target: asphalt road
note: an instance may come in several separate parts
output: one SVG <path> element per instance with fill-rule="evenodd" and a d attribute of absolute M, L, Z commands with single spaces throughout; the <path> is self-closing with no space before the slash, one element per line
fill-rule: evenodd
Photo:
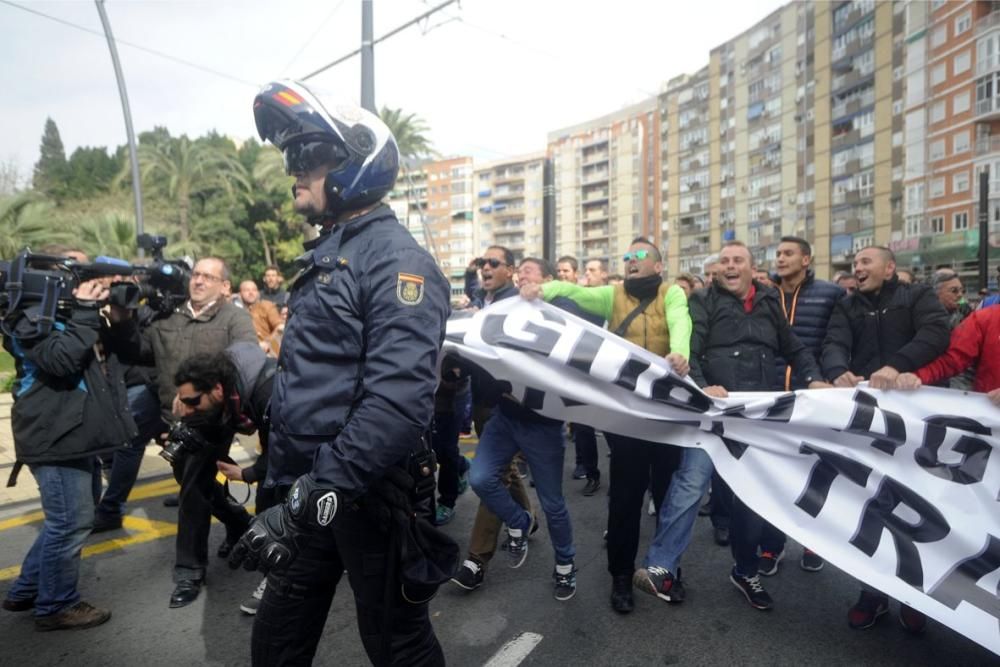
<path fill-rule="evenodd" d="M 579 494 L 583 483 L 571 480 L 572 461 L 567 460 L 565 489 L 574 525 L 578 556 L 578 593 L 570 602 L 552 599 L 552 552 L 544 526 L 532 541 L 527 562 L 520 570 L 510 570 L 498 557 L 480 590 L 468 593 L 448 584 L 431 604 L 436 631 L 451 665 L 484 665 L 509 642 L 522 636 L 523 665 L 793 665 L 998 665 L 1000 658 L 934 621 L 922 637 L 909 636 L 897 625 L 896 608 L 873 629 L 859 633 L 846 627 L 846 612 L 860 590 L 853 580 L 828 564 L 821 573 L 807 573 L 796 565 L 800 548 L 792 542 L 778 575 L 764 581 L 777 604 L 771 612 L 753 610 L 729 582 L 730 552 L 712 543 L 710 522 L 702 517 L 683 567 L 689 600 L 674 606 L 637 592 L 635 613 L 617 616 L 608 605 L 610 585 L 602 539 L 607 506 L 603 494 L 588 499 Z M 256 586 L 259 574 L 229 570 L 221 560 L 212 563 L 203 595 L 188 608 L 168 609 L 176 511 L 162 506 L 162 495 L 171 491 L 171 481 L 146 481 L 136 488 L 143 497 L 131 503 L 127 530 L 90 536 L 81 568 L 81 590 L 86 601 L 113 609 L 113 619 L 99 628 L 73 632 L 35 633 L 30 615 L 0 612 L 0 665 L 248 665 L 251 618 L 240 614 L 238 605 Z M 330 613 L 315 664 L 368 665 L 357 636 L 352 599 L 345 578 Z M 0 512 L 0 593 L 5 592 L 17 566 L 40 525 L 24 510 Z M 456 519 L 445 528 L 465 547 L 477 501 L 471 491 L 460 499 Z M 222 527 L 215 525 L 211 545 L 212 553 L 224 537 Z M 655 521 L 644 516 L 644 546 Z M 518 665 L 517 646 L 505 661 L 493 664 Z"/>

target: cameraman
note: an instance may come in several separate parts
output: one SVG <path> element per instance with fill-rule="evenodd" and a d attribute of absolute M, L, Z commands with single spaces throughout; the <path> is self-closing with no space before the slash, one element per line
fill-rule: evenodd
<path fill-rule="evenodd" d="M 221 352 L 233 343 L 242 341 L 258 345 L 250 315 L 224 298 L 230 287 L 229 272 L 223 259 L 207 256 L 196 263 L 189 282 L 189 300 L 167 317 L 154 322 L 142 336 L 144 352 L 152 353 L 156 365 L 159 399 L 169 421 L 171 412 L 179 413 L 184 404 L 176 397 L 175 375 L 182 362 L 193 354 Z M 196 452 L 188 452 L 173 464 L 174 475 L 180 485 L 174 578 L 176 585 L 168 603 L 171 608 L 186 606 L 198 597 L 208 563 L 208 540 L 211 517 L 215 516 L 226 526 L 227 542 L 220 550 L 224 555 L 247 527 L 250 517 L 243 508 L 229 503 L 216 480 L 216 461 L 228 455 L 232 434 L 220 429 L 209 442 L 211 446 Z"/>
<path fill-rule="evenodd" d="M 182 421 L 207 437 L 232 439 L 233 432 L 248 435 L 257 430 L 261 447 L 261 455 L 253 465 L 243 469 L 226 457 L 215 462 L 217 467 L 228 479 L 247 483 L 262 482 L 266 473 L 267 446 L 269 430 L 267 415 L 277 361 L 266 356 L 258 346 L 240 342 L 217 354 L 198 354 L 184 360 L 173 378 L 177 386 L 178 414 Z M 256 497 L 256 512 L 260 513 L 274 504 L 274 490 L 258 483 Z M 263 580 L 249 599 L 240 605 L 241 610 L 253 615 L 266 585 Z M 213 488 L 223 496 L 221 501 L 226 502 L 224 490 L 217 485 Z"/>
<path fill-rule="evenodd" d="M 88 628 L 107 622 L 112 612 L 83 602 L 77 589 L 81 548 L 93 525 L 95 500 L 101 489 L 96 456 L 122 447 L 137 434 L 129 413 L 122 371 L 115 354 L 117 345 L 99 311 L 110 293 L 97 279 L 80 283 L 72 292 L 73 302 L 60 310 L 49 334 L 40 337 L 35 331 L 44 305 L 34 304 L 7 318 L 3 346 L 16 360 L 17 375 L 11 421 L 18 463 L 27 464 L 38 485 L 44 514 L 43 526 L 22 564 L 20 573 L 2 604 L 4 610 L 16 611 L 34 610 L 37 631 Z M 117 320 L 125 315 L 113 308 L 109 319 Z"/>

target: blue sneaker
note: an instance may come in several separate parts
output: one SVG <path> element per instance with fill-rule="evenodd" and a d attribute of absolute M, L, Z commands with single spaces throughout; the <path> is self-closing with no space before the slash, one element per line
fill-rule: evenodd
<path fill-rule="evenodd" d="M 463 473 L 459 477 L 457 491 L 458 495 L 462 495 L 468 490 L 469 486 L 469 468 L 467 467 Z"/>
<path fill-rule="evenodd" d="M 450 522 L 454 517 L 455 512 L 454 508 L 449 507 L 442 505 L 437 505 L 434 521 L 434 525 L 438 526 L 442 526 Z"/>

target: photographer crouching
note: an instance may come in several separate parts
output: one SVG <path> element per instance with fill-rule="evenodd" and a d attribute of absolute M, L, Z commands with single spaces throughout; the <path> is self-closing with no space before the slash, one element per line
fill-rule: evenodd
<path fill-rule="evenodd" d="M 170 421 L 170 413 L 181 415 L 186 403 L 176 394 L 175 375 L 184 360 L 198 353 L 216 354 L 237 342 L 247 342 L 257 347 L 256 333 L 249 315 L 224 298 L 230 287 L 228 268 L 221 258 L 208 257 L 199 260 L 192 271 L 188 287 L 188 300 L 166 317 L 156 321 L 141 335 L 144 355 L 151 354 L 156 366 L 159 400 L 168 413 L 165 417 Z M 207 427 L 197 429 L 207 442 L 196 451 L 185 452 L 173 462 L 174 477 L 180 485 L 174 576 L 175 588 L 168 603 L 171 608 L 186 606 L 196 599 L 204 582 L 208 561 L 208 542 L 212 515 L 226 526 L 227 540 L 220 551 L 220 555 L 228 554 L 230 544 L 238 540 L 251 519 L 243 508 L 230 502 L 224 489 L 215 479 L 217 471 L 216 461 L 227 458 L 233 435 L 231 428 Z M 132 334 L 137 340 L 141 337 L 136 326 Z"/>
<path fill-rule="evenodd" d="M 43 316 L 46 302 L 26 304 L 5 315 L 3 345 L 16 361 L 17 376 L 13 392 L 12 427 L 18 463 L 27 465 L 38 484 L 44 517 L 40 533 L 22 563 L 20 574 L 1 605 L 8 611 L 34 610 L 37 631 L 89 628 L 106 622 L 112 613 L 82 601 L 78 588 L 80 550 L 93 525 L 95 498 L 101 491 L 95 456 L 120 448 L 136 436 L 136 427 L 129 414 L 126 388 L 117 356 L 119 341 L 110 334 L 111 323 L 127 315 L 113 306 L 106 321 L 100 312 L 111 292 L 100 280 L 87 280 L 72 288 L 72 300 L 61 299 L 53 321 Z"/>

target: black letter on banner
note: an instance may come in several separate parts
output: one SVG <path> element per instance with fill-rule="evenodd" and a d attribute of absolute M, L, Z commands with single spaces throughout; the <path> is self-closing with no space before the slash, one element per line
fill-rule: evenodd
<path fill-rule="evenodd" d="M 819 459 L 812 467 L 806 487 L 794 504 L 814 518 L 822 511 L 834 480 L 838 475 L 842 475 L 861 488 L 865 488 L 872 469 L 854 460 L 829 451 L 817 449 L 806 443 L 801 443 L 799 453 L 816 455 Z"/>
<path fill-rule="evenodd" d="M 680 409 L 693 410 L 703 413 L 709 410 L 713 405 L 711 399 L 702 393 L 693 389 L 679 377 L 671 373 L 652 382 L 651 387 L 651 399 Z M 690 398 L 686 401 L 673 398 L 669 395 L 673 388 L 679 388 Z"/>
<path fill-rule="evenodd" d="M 739 441 L 725 437 L 724 434 L 725 431 L 723 423 L 717 421 L 712 423 L 711 432 L 720 437 L 730 454 L 737 460 L 741 459 L 746 450 L 748 445 Z"/>
<path fill-rule="evenodd" d="M 866 503 L 860 524 L 850 543 L 870 557 L 877 551 L 884 530 L 888 529 L 893 538 L 897 559 L 896 575 L 911 586 L 923 590 L 923 576 L 921 564 L 915 542 L 928 543 L 940 540 L 948 535 L 950 528 L 943 514 L 918 494 L 889 477 L 885 477 L 880 485 L 876 495 Z M 908 523 L 893 513 L 901 503 L 919 514 L 919 521 L 915 524 Z"/>
<path fill-rule="evenodd" d="M 951 449 L 964 456 L 958 464 L 945 464 L 940 461 L 938 454 L 946 434 L 946 427 L 952 427 L 965 431 L 987 435 L 991 434 L 991 430 L 978 422 L 968 418 L 949 416 L 934 416 L 924 419 L 927 423 L 922 446 L 914 452 L 914 457 L 916 462 L 930 473 L 940 478 L 964 485 L 976 483 L 982 481 L 992 448 L 990 444 L 978 438 L 962 435 Z"/>
<path fill-rule="evenodd" d="M 862 435 L 871 434 L 871 427 L 878 404 L 874 396 L 858 389 L 853 398 L 855 405 L 855 410 L 850 423 L 844 431 Z M 871 446 L 890 455 L 906 441 L 906 434 L 905 425 L 902 419 L 898 414 L 882 409 L 887 432 L 885 437 L 876 437 Z"/>
<path fill-rule="evenodd" d="M 582 335 L 574 346 L 569 358 L 568 365 L 589 374 L 590 369 L 603 342 L 603 338 L 595 333 L 588 331 L 584 331 Z"/>
<path fill-rule="evenodd" d="M 772 407 L 769 408 L 763 419 L 769 421 L 789 422 L 792 415 L 796 399 L 795 393 L 789 393 L 781 396 L 776 399 Z"/>
<path fill-rule="evenodd" d="M 637 378 L 650 367 L 649 363 L 630 354 L 621 368 L 618 377 L 613 383 L 630 391 L 636 390 Z"/>
<path fill-rule="evenodd" d="M 507 315 L 491 314 L 484 319 L 481 333 L 483 341 L 488 344 L 525 351 L 533 352 L 548 356 L 552 351 L 560 337 L 559 333 L 530 321 L 525 323 L 523 332 L 535 335 L 535 340 L 523 340 L 514 338 L 504 333 L 503 328 Z"/>
<path fill-rule="evenodd" d="M 969 603 L 1000 621 L 1000 585 L 995 595 L 977 585 L 978 581 L 1000 568 L 1000 539 L 988 534 L 986 545 L 980 553 L 957 564 L 929 593 L 931 597 L 954 611 L 962 601 Z"/>
<path fill-rule="evenodd" d="M 540 390 L 529 387 L 525 389 L 523 405 L 529 409 L 538 411 L 543 408 L 545 393 Z"/>

